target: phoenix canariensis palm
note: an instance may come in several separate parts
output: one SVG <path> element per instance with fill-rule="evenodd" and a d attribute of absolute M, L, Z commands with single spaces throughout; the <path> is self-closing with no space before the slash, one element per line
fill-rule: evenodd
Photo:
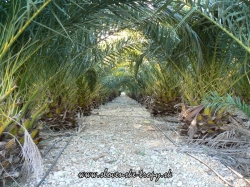
<path fill-rule="evenodd" d="M 234 94 L 236 85 L 246 76 L 238 74 L 248 63 L 249 44 L 248 27 L 249 21 L 248 6 L 248 2 L 236 1 L 221 1 L 187 1 L 183 2 L 183 10 L 178 12 L 182 18 L 181 24 L 189 24 L 199 39 L 203 58 L 199 57 L 192 47 L 188 50 L 184 50 L 187 45 L 178 44 L 174 51 L 170 60 L 179 72 L 182 78 L 181 87 L 183 98 L 186 104 L 196 106 L 188 109 L 183 105 L 182 117 L 186 119 L 186 125 L 184 129 L 188 131 L 190 138 L 197 137 L 197 128 L 202 129 L 198 134 L 207 134 L 207 132 L 213 134 L 216 129 L 222 127 L 227 121 L 227 115 L 213 116 L 214 111 L 210 111 L 210 109 L 200 105 L 203 98 L 211 91 L 217 91 L 221 96 L 227 93 Z M 187 53 L 180 54 L 180 49 Z M 224 116 L 226 121 L 221 120 Z M 206 128 L 207 124 L 211 128 Z M 224 113 L 221 109 L 220 113 Z"/>

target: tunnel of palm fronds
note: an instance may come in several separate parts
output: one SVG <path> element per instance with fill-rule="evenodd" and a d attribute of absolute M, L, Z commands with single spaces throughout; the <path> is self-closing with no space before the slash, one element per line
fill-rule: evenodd
<path fill-rule="evenodd" d="M 186 0 L 180 1 L 142 0 L 48 0 L 44 1 L 20 0 L 0 0 L 0 7 L 0 109 L 0 160 L 3 167 L 0 171 L 2 181 L 8 177 L 4 171 L 11 172 L 13 177 L 19 174 L 13 170 L 12 164 L 20 162 L 20 158 L 11 159 L 18 148 L 17 139 L 23 146 L 29 134 L 37 145 L 41 139 L 39 132 L 45 124 L 54 131 L 77 127 L 75 117 L 78 112 L 84 115 L 90 115 L 92 109 L 111 100 L 116 97 L 123 91 L 132 98 L 145 105 L 154 116 L 179 115 L 181 123 L 180 129 L 181 135 L 187 135 L 191 139 L 199 139 L 203 137 L 213 137 L 233 130 L 233 127 L 228 128 L 229 120 L 235 120 L 234 110 L 239 110 L 247 115 L 241 121 L 246 122 L 250 116 L 249 98 L 250 88 L 250 66 L 249 55 L 250 51 L 249 2 L 240 0 L 232 1 L 228 0 L 202 1 Z"/>

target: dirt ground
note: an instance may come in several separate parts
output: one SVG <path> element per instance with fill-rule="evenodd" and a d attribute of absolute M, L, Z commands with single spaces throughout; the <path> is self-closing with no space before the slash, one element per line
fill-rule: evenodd
<path fill-rule="evenodd" d="M 210 154 L 202 149 L 195 149 L 186 142 L 184 137 L 179 136 L 177 127 L 179 125 L 175 117 L 167 118 L 153 118 L 147 110 L 141 105 L 124 94 L 106 104 L 92 111 L 92 115 L 87 117 L 79 118 L 79 130 L 55 133 L 44 131 L 42 135 L 48 138 L 40 144 L 44 162 L 44 175 L 60 151 L 70 138 L 70 133 L 75 135 L 67 147 L 64 151 L 48 176 L 43 182 L 41 186 L 46 187 L 54 187 L 58 186 L 62 187 L 99 186 L 114 187 L 118 186 L 151 187 L 170 186 L 197 187 L 216 187 L 229 186 L 210 169 L 211 168 L 219 174 L 225 180 L 233 186 L 238 187 L 249 186 L 246 181 L 240 178 L 227 167 L 221 163 L 221 159 L 214 154 Z M 24 184 L 25 187 L 35 186 L 40 180 L 33 179 L 28 183 Z M 196 159 L 184 152 L 194 150 L 190 153 L 198 159 Z M 94 173 L 91 178 L 88 172 L 97 172 L 97 177 Z M 55 143 L 55 147 L 48 151 L 49 147 Z"/>

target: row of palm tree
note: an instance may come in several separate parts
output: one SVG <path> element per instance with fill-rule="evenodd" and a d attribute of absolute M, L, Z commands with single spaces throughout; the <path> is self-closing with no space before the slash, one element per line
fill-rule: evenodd
<path fill-rule="evenodd" d="M 118 94 L 118 89 L 103 83 L 102 77 L 110 64 L 103 62 L 103 59 L 117 51 L 127 47 L 123 45 L 133 43 L 132 38 L 128 38 L 116 43 L 113 47 L 106 44 L 108 39 L 118 31 L 131 26 L 130 19 L 138 20 L 137 3 L 130 1 L 119 2 L 115 1 L 103 1 L 103 3 L 88 1 L 64 1 L 58 0 L 36 1 L 11 1 L 0 1 L 1 36 L 0 57 L 0 74 L 1 78 L 0 85 L 0 135 L 1 141 L 7 142 L 2 148 L 6 154 L 1 156 L 1 178 L 3 182 L 6 178 L 18 176 L 20 171 L 14 167 L 16 163 L 10 159 L 14 156 L 13 147 L 20 148 L 18 142 L 22 145 L 21 149 L 22 155 L 27 155 L 21 160 L 19 153 L 16 160 L 30 166 L 28 170 L 41 172 L 41 168 L 37 168 L 31 163 L 39 163 L 39 159 L 34 156 L 34 151 L 27 154 L 25 147 L 30 147 L 29 150 L 36 150 L 33 144 L 28 139 L 28 134 L 37 143 L 42 140 L 38 135 L 46 120 L 54 122 L 50 125 L 56 130 L 65 127 L 74 127 L 75 122 L 74 118 L 77 111 L 88 114 L 91 108 L 110 100 Z M 62 124 L 58 128 L 54 128 L 55 124 Z M 30 173 L 26 170 L 20 173 Z M 35 157 L 37 161 L 31 162 Z M 143 2 L 140 6 L 145 6 Z"/>
<path fill-rule="evenodd" d="M 246 14 L 250 3 L 239 1 L 188 1 L 174 4 L 179 7 L 181 3 L 183 7 L 180 12 L 167 4 L 163 5 L 165 9 L 160 8 L 162 20 L 165 15 L 173 18 L 170 25 L 162 22 L 155 22 L 147 24 L 148 27 L 144 27 L 143 31 L 150 40 L 149 52 L 146 56 L 153 67 L 160 66 L 165 68 L 163 74 L 171 75 L 166 83 L 165 78 L 160 78 L 153 84 L 149 82 L 148 87 L 156 90 L 158 96 L 160 92 L 157 89 L 157 83 L 160 82 L 165 86 L 160 86 L 161 89 L 171 90 L 169 87 L 178 89 L 179 94 L 174 94 L 176 89 L 172 89 L 172 95 L 181 97 L 182 101 L 182 111 L 180 115 L 184 123 L 182 131 L 189 134 L 190 138 L 197 137 L 201 134 L 205 135 L 209 132 L 212 134 L 227 122 L 226 106 L 220 107 L 226 103 L 230 106 L 230 102 L 226 102 L 222 99 L 218 100 L 217 95 L 224 99 L 228 93 L 233 96 L 237 96 L 243 100 L 249 102 L 249 39 L 248 31 L 249 27 L 249 14 Z M 159 102 L 159 98 L 155 96 L 155 102 L 163 104 L 167 108 L 168 99 L 164 99 Z M 164 107 L 158 105 L 152 113 L 162 113 Z M 216 110 L 211 110 L 210 106 L 218 106 Z M 152 56 L 157 59 L 157 62 L 151 59 Z M 143 75 L 146 70 L 141 69 Z M 241 104 L 238 108 L 242 110 Z M 246 106 L 244 112 L 248 111 Z M 209 97 L 210 105 L 207 102 Z M 196 131 L 198 127 L 201 131 Z M 176 100 L 176 104 L 180 101 Z"/>
<path fill-rule="evenodd" d="M 238 97 L 249 104 L 250 93 L 249 76 L 250 65 L 249 60 L 250 45 L 249 30 L 249 2 L 240 0 L 213 1 L 205 0 L 170 0 L 166 1 L 158 0 L 151 1 L 129 0 L 25 0 L 1 0 L 0 6 L 0 139 L 9 143 L 4 149 L 9 150 L 14 143 L 13 136 L 22 144 L 26 143 L 25 128 L 36 144 L 41 140 L 38 135 L 43 125 L 43 121 L 54 119 L 61 120 L 64 127 L 75 127 L 74 115 L 78 110 L 88 115 L 91 109 L 117 96 L 120 90 L 125 91 L 142 102 L 147 103 L 153 114 L 168 115 L 176 112 L 175 105 L 182 102 L 182 114 L 186 124 L 184 131 L 189 133 L 189 137 L 194 137 L 197 124 L 206 129 L 204 133 L 211 131 L 210 124 L 220 126 L 224 124 L 220 113 L 225 113 L 225 107 L 220 111 L 223 99 L 211 99 L 216 97 L 227 98 L 227 94 Z M 11 164 L 8 160 L 12 153 L 10 150 L 1 161 L 2 165 L 7 172 L 12 170 Z M 218 109 L 209 110 L 211 106 L 218 106 Z M 218 110 L 219 115 L 214 116 Z M 246 103 L 244 109 L 248 108 Z M 224 114 L 223 119 L 228 116 Z"/>

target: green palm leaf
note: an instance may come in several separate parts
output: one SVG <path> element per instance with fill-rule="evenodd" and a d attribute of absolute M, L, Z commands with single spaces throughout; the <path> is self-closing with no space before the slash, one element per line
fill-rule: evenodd
<path fill-rule="evenodd" d="M 242 100 L 238 97 L 234 97 L 234 98 L 228 94 L 227 95 L 226 97 L 223 97 L 219 95 L 216 93 L 211 93 L 211 95 L 208 95 L 204 98 L 202 103 L 207 107 L 210 107 L 216 111 L 218 111 L 223 108 L 226 107 L 229 111 L 233 111 L 233 110 L 237 109 L 241 111 L 247 115 L 249 119 L 250 117 L 250 106 L 248 105 Z"/>

